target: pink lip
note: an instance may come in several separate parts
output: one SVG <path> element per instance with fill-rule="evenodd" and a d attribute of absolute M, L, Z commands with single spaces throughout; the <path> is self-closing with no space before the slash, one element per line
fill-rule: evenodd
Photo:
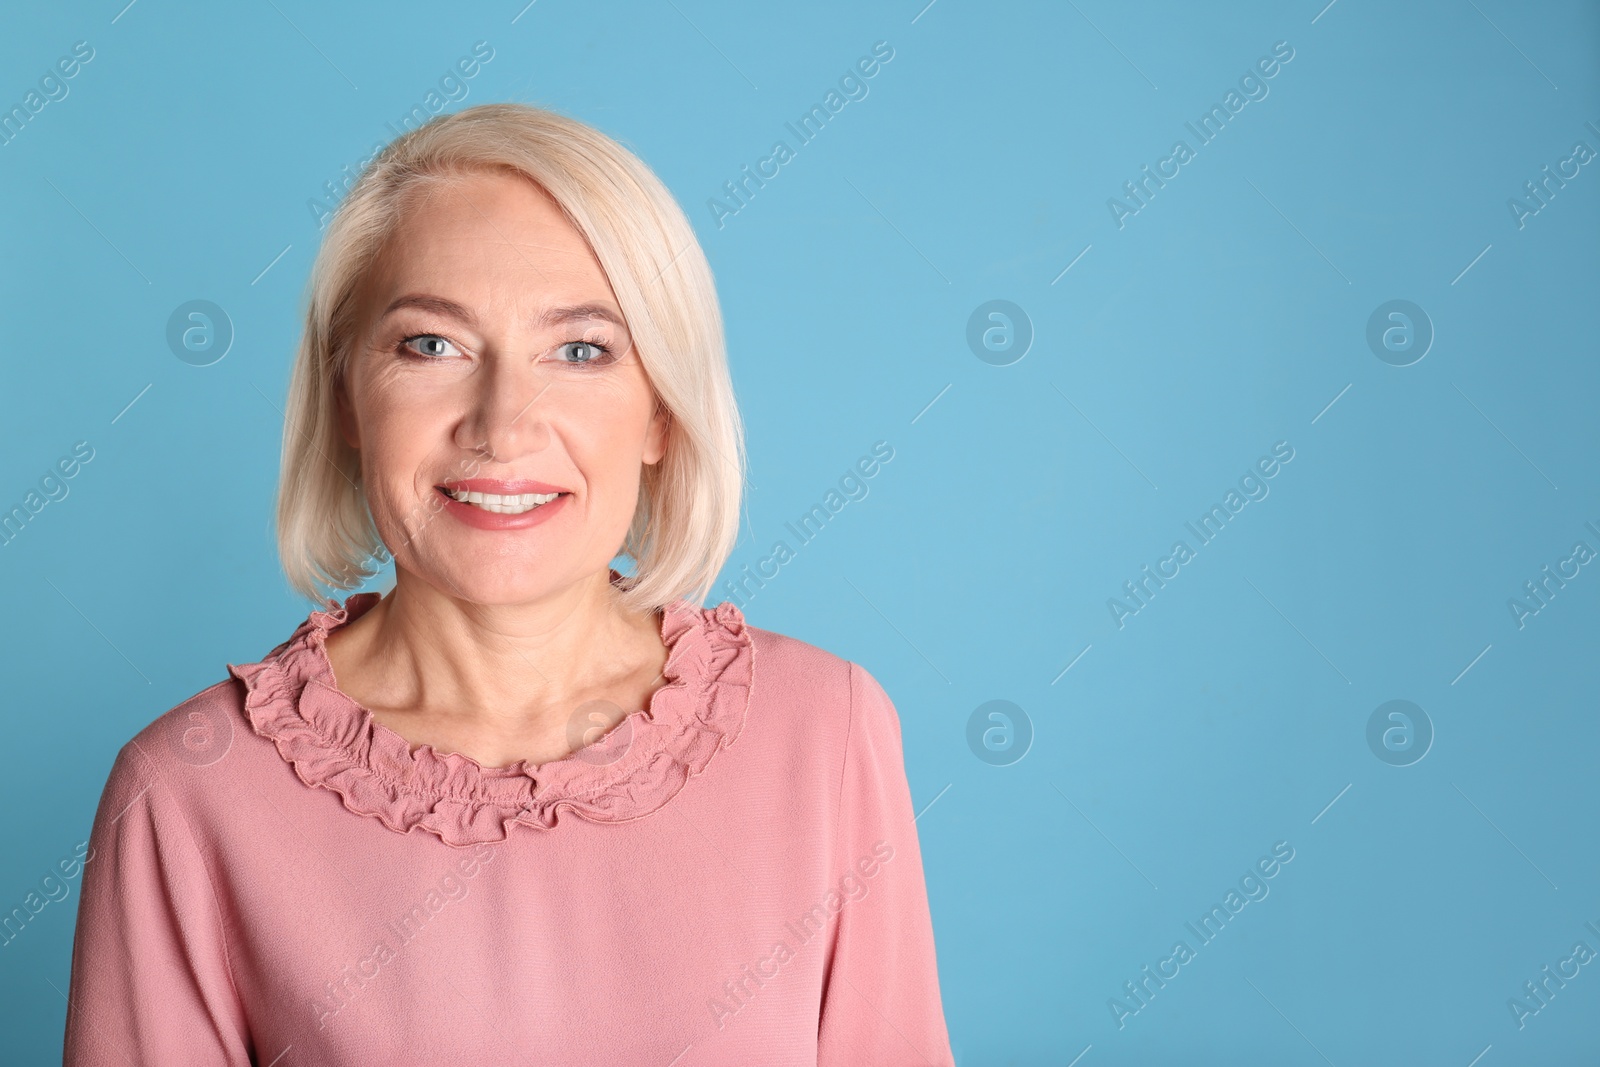
<path fill-rule="evenodd" d="M 522 479 L 509 481 L 479 478 L 454 480 L 441 483 L 444 487 L 458 491 L 488 493 L 499 495 L 570 493 L 570 490 L 538 481 Z"/>

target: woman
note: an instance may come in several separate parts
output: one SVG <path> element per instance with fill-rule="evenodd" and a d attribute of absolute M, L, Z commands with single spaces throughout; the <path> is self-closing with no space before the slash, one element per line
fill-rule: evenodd
<path fill-rule="evenodd" d="M 710 270 L 687 221 L 660 181 L 628 151 L 586 125 L 524 105 L 490 104 L 437 119 L 388 145 L 338 208 L 314 267 L 306 328 L 291 381 L 279 500 L 279 547 L 290 584 L 316 601 L 325 589 L 351 590 L 392 556 L 394 589 L 325 601 L 281 645 L 155 720 L 119 752 L 97 811 L 74 944 L 65 1063 L 344 1065 L 349 1064 L 952 1064 L 896 709 L 866 670 L 805 643 L 747 625 L 734 604 L 698 608 L 736 540 L 744 453 Z M 619 554 L 635 561 L 629 577 L 611 568 Z"/>

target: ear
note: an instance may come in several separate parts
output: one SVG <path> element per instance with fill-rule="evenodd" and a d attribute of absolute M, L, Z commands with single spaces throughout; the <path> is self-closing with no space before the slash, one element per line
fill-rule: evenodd
<path fill-rule="evenodd" d="M 644 464 L 653 465 L 659 462 L 664 456 L 670 423 L 670 414 L 664 405 L 657 400 L 647 433 L 642 459 Z"/>
<path fill-rule="evenodd" d="M 336 412 L 340 433 L 347 445 L 353 449 L 359 450 L 360 446 L 358 427 L 343 374 L 336 378 L 333 388 L 335 395 Z"/>

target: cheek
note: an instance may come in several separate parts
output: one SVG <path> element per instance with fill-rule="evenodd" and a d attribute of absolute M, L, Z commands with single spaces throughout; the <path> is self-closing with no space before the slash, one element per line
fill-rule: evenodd
<path fill-rule="evenodd" d="M 644 391 L 641 383 L 616 383 L 614 387 L 575 391 L 563 399 L 562 416 L 559 423 L 576 462 L 593 468 L 597 477 L 602 475 L 614 479 L 636 473 L 647 440 L 652 400 Z"/>
<path fill-rule="evenodd" d="M 361 411 L 361 424 L 363 441 L 362 462 L 370 500 L 374 507 L 398 497 L 405 503 L 425 486 L 418 486 L 417 479 L 438 464 L 429 462 L 450 445 L 448 405 L 437 402 L 423 403 L 394 391 L 369 396 Z"/>

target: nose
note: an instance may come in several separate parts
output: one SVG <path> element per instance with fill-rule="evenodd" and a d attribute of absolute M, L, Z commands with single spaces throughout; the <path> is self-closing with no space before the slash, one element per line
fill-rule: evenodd
<path fill-rule="evenodd" d="M 553 382 L 538 374 L 530 361 L 500 358 L 488 360 L 478 378 L 470 409 L 460 424 L 458 442 L 462 447 L 486 455 L 495 463 L 508 463 L 526 455 L 542 451 L 549 443 L 548 407 L 554 397 L 547 394 Z"/>

